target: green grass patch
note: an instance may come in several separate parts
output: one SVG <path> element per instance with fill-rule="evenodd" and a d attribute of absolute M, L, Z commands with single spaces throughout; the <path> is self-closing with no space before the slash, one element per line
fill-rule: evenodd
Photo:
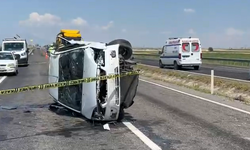
<path fill-rule="evenodd" d="M 248 62 L 239 62 L 225 61 L 210 60 L 207 60 L 203 59 L 202 62 L 202 64 L 206 64 L 217 65 L 224 66 L 235 67 L 244 68 L 248 68 L 250 67 L 250 63 Z"/>
<path fill-rule="evenodd" d="M 206 58 L 204 57 L 215 58 L 220 58 L 235 59 L 249 59 L 250 61 L 250 53 L 245 53 L 229 52 L 205 52 L 207 53 L 203 53 L 203 57 Z"/>

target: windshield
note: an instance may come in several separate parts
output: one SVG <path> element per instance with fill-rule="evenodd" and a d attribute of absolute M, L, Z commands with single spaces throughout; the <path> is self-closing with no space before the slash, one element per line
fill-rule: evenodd
<path fill-rule="evenodd" d="M 4 51 L 13 51 L 13 50 L 17 51 L 21 51 L 24 47 L 24 43 L 19 42 L 13 43 L 15 42 L 11 43 L 4 43 L 4 48 L 3 46 Z"/>
<path fill-rule="evenodd" d="M 0 60 L 14 60 L 13 55 L 8 53 L 0 53 Z"/>

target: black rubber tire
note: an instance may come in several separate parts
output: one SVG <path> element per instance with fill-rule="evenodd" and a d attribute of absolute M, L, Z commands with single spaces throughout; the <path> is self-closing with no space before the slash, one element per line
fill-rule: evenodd
<path fill-rule="evenodd" d="M 174 62 L 174 70 L 178 70 L 179 68 L 179 66 L 175 60 Z"/>
<path fill-rule="evenodd" d="M 15 76 L 18 74 L 18 71 L 17 69 L 15 73 L 12 74 Z"/>
<path fill-rule="evenodd" d="M 163 68 L 164 66 L 161 61 L 160 59 L 159 61 L 159 68 Z"/>
<path fill-rule="evenodd" d="M 124 119 L 125 113 L 125 112 L 123 108 L 120 108 L 119 116 L 118 117 L 117 121 L 120 122 Z"/>
<path fill-rule="evenodd" d="M 199 70 L 199 66 L 194 66 L 194 70 Z"/>
<path fill-rule="evenodd" d="M 118 39 L 114 40 L 108 43 L 107 45 L 113 45 L 118 44 L 120 45 L 119 50 L 119 54 L 121 54 L 125 60 L 130 59 L 133 53 L 132 46 L 130 42 L 124 39 Z"/>

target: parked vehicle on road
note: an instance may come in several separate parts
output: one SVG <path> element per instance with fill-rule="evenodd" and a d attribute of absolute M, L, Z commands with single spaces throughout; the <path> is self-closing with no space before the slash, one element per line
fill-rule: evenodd
<path fill-rule="evenodd" d="M 19 56 L 15 56 L 12 52 L 0 52 L 0 73 L 6 73 L 16 75 L 18 74 L 18 61 L 16 57 L 17 57 Z"/>
<path fill-rule="evenodd" d="M 177 37 L 175 38 L 170 38 L 166 41 L 166 45 L 164 45 L 162 49 L 159 53 L 160 54 L 159 63 L 159 67 L 162 68 L 165 66 L 174 66 L 174 70 L 175 68 L 177 70 L 183 68 L 181 67 L 189 66 L 194 67 L 195 70 L 199 70 L 199 68 L 202 63 L 202 53 L 201 44 L 199 38 L 194 38 L 188 37 L 190 38 L 183 38 Z"/>
<path fill-rule="evenodd" d="M 124 73 L 130 72 L 134 70 L 132 66 L 137 64 L 130 59 L 132 55 L 132 47 L 129 41 L 123 39 L 119 39 L 106 43 L 82 41 L 80 33 L 78 30 L 62 30 L 57 36 L 55 51 L 50 54 L 49 73 L 49 83 L 53 83 L 65 81 L 92 77 L 95 78 L 99 76 Z M 133 104 L 136 93 L 139 80 L 139 75 L 137 74 L 123 77 L 118 77 L 111 79 L 96 81 L 88 83 L 83 83 L 79 85 L 56 88 L 49 89 L 49 93 L 53 97 L 55 102 L 82 115 L 91 120 L 110 121 L 122 120 L 124 116 L 124 109 L 129 108 Z"/>
<path fill-rule="evenodd" d="M 4 40 L 3 38 L 2 45 L 2 51 L 13 52 L 14 54 L 15 55 L 19 57 L 18 62 L 19 65 L 28 65 L 28 56 L 29 50 L 28 45 L 26 39 L 16 38 L 5 38 Z"/>

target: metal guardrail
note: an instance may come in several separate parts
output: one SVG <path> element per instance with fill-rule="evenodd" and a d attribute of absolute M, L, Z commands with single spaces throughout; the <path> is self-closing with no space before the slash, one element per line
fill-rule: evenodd
<path fill-rule="evenodd" d="M 249 60 L 247 59 L 235 59 L 221 58 L 214 58 L 208 57 L 204 57 L 201 59 L 207 60 L 222 61 L 238 62 L 241 62 L 250 63 L 250 58 Z M 133 54 L 134 57 L 136 57 L 136 55 L 139 56 L 146 56 L 144 57 L 150 56 L 155 57 L 159 57 L 159 55 L 155 54 Z"/>

